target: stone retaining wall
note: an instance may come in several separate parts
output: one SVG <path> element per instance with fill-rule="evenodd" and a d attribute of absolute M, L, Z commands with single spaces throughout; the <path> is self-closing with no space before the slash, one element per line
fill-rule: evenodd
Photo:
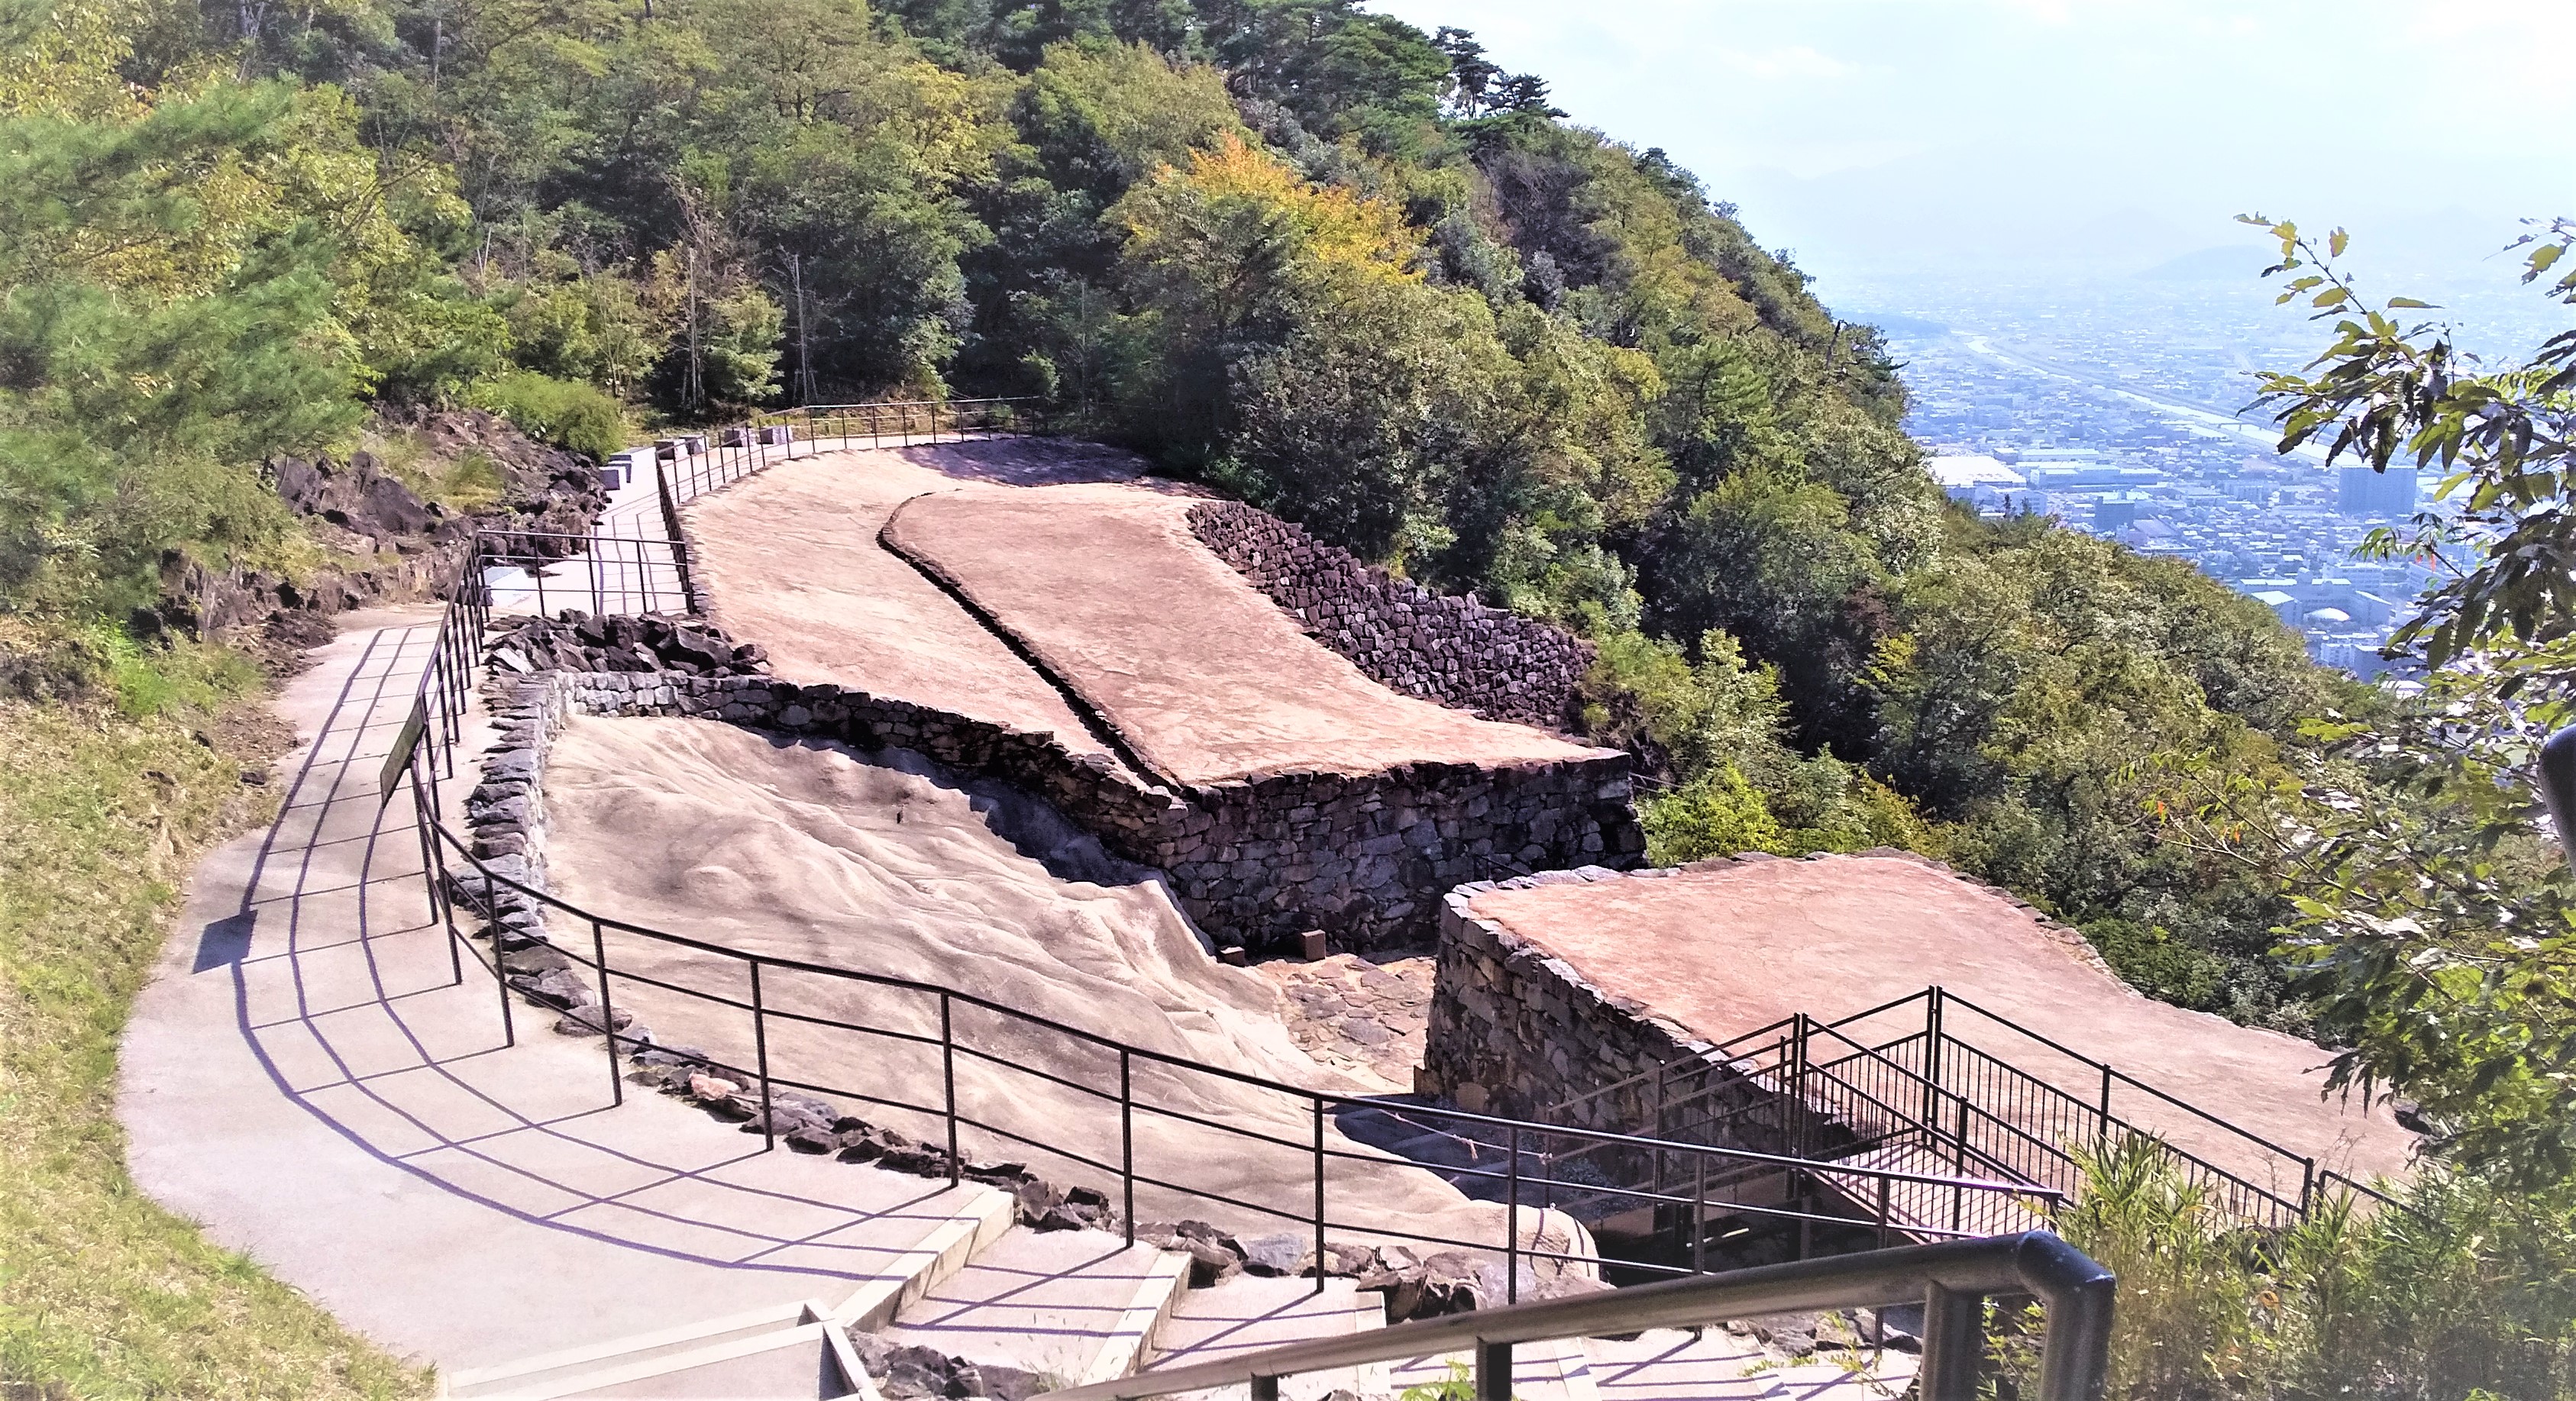
<path fill-rule="evenodd" d="M 1607 993 L 1562 959 L 1470 908 L 1472 897 L 1487 890 L 1595 880 L 1656 878 L 1668 871 L 1620 872 L 1589 865 L 1501 882 L 1471 882 L 1449 893 L 1442 902 L 1439 949 L 1420 1092 L 1448 1098 L 1467 1110 L 1629 1134 L 1653 1135 L 1657 1121 L 1656 1089 L 1650 1080 L 1561 1112 L 1555 1107 L 1677 1061 L 1702 1061 L 1717 1092 L 1714 1106 L 1730 1127 L 1717 1135 L 1689 1134 L 1690 1140 L 1767 1152 L 1784 1151 L 1786 1135 L 1777 1095 L 1724 1067 L 1717 1046 L 1634 1000 Z"/>
<path fill-rule="evenodd" d="M 1441 595 L 1367 565 L 1348 552 L 1316 540 L 1300 527 L 1241 502 L 1221 501 L 1194 506 L 1187 517 L 1198 539 L 1300 622 L 1313 637 L 1392 690 L 1494 719 L 1563 730 L 1577 711 L 1577 689 L 1596 658 L 1592 645 L 1541 622 L 1487 606 L 1473 597 Z"/>
<path fill-rule="evenodd" d="M 1323 929 L 1345 948 L 1421 941 L 1436 927 L 1438 894 L 1464 881 L 1522 874 L 1583 862 L 1632 864 L 1644 841 L 1631 806 L 1626 757 L 1498 768 L 1425 762 L 1368 775 L 1288 774 L 1175 791 L 1146 783 L 1104 756 L 1071 753 L 1053 738 L 833 685 L 788 683 L 767 678 L 575 671 L 550 673 L 566 704 L 587 714 L 692 716 L 844 742 L 866 751 L 891 746 L 920 752 L 951 767 L 1001 779 L 1047 801 L 1119 856 L 1166 871 L 1183 906 L 1213 937 L 1251 947 L 1291 943 L 1307 930 Z"/>

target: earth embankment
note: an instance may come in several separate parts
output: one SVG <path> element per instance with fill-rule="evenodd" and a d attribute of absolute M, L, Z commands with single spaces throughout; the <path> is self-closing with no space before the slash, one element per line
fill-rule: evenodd
<path fill-rule="evenodd" d="M 777 465 L 687 505 L 683 514 L 712 619 L 736 639 L 760 642 L 780 678 L 803 682 L 832 682 L 1034 732 L 1051 732 L 1076 753 L 1110 752 L 1051 684 L 932 582 L 878 544 L 877 534 L 897 505 L 930 491 L 1011 489 L 1004 482 L 1132 476 L 1126 458 L 1104 452 L 1033 454 L 1022 443 L 978 443 L 928 448 L 830 452 Z"/>
<path fill-rule="evenodd" d="M 885 542 L 938 575 L 990 616 L 1104 716 L 1147 764 L 1185 784 L 1201 785 L 1285 772 L 1369 774 L 1423 761 L 1497 767 L 1593 760 L 1606 754 L 1535 728 L 1491 721 L 1387 689 L 1305 634 L 1290 617 L 1199 541 L 1187 522 L 1193 499 L 1120 485 L 1070 485 L 1015 492 L 976 491 L 924 495 L 896 509 L 884 530 Z"/>
<path fill-rule="evenodd" d="M 573 717 L 555 739 L 547 764 L 548 864 L 559 895 L 584 908 L 750 953 L 921 981 L 1172 1058 L 1133 1060 L 1137 1171 L 1170 1186 L 1140 1188 L 1140 1214 L 1220 1219 L 1239 1232 L 1292 1231 L 1312 1208 L 1313 1101 L 1226 1075 L 1358 1094 L 1368 1088 L 1312 1061 L 1291 1042 L 1269 983 L 1213 959 L 1152 874 L 1113 859 L 1047 808 L 1001 785 L 959 780 L 897 750 L 867 760 L 836 744 L 788 741 L 734 726 L 675 719 Z M 1114 1188 L 1122 1150 L 1116 1051 L 960 1000 L 949 1007 L 958 1107 L 968 1118 L 1021 1136 L 968 1130 L 970 1153 L 1020 1161 L 1064 1184 Z M 935 1140 L 944 1090 L 940 999 L 935 995 L 771 968 L 762 985 L 771 1072 L 874 1120 Z M 726 1062 L 749 1066 L 760 1052 L 746 1011 L 647 983 L 647 979 L 750 1002 L 743 963 L 609 928 L 602 937 L 620 977 L 614 996 L 664 1040 L 696 1044 Z M 1471 1204 L 1440 1179 L 1345 1140 L 1326 1123 L 1328 1149 L 1364 1157 L 1333 1165 L 1337 1220 L 1412 1220 L 1411 1229 L 1501 1244 L 1495 1208 Z M 874 1028 L 868 1034 L 798 1020 L 802 1016 Z M 1222 1207 L 1209 1192 L 1281 1214 Z"/>

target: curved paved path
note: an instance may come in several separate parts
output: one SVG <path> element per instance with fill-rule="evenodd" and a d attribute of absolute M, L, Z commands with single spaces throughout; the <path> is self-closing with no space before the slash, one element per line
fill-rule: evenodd
<path fill-rule="evenodd" d="M 223 847 L 202 864 L 155 978 L 137 1000 L 121 1051 L 119 1108 L 136 1182 L 390 1350 L 453 1371 L 808 1298 L 836 1303 L 873 1282 L 912 1273 L 911 1249 L 982 1191 L 775 1151 L 658 1095 L 636 1094 L 614 1112 L 600 1043 L 558 1037 L 532 1008 L 517 1009 L 518 1046 L 505 1047 L 495 984 L 469 957 L 455 981 L 443 928 L 429 924 L 409 797 L 379 810 L 376 771 L 411 702 L 437 623 L 434 608 L 354 614 L 278 702 L 302 742 L 284 763 L 285 807 L 272 827 Z"/>

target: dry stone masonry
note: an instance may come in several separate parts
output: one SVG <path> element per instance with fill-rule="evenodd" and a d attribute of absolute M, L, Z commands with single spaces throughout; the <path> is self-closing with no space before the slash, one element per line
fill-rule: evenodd
<path fill-rule="evenodd" d="M 1191 508 L 1188 521 L 1201 542 L 1305 626 L 1307 632 L 1379 683 L 1404 694 L 1499 720 L 1561 730 L 1575 715 L 1577 690 L 1596 657 L 1592 645 L 1550 626 L 1486 605 L 1471 597 L 1441 595 L 1367 565 L 1348 552 L 1316 540 L 1301 528 L 1241 502 L 1213 501 Z"/>
<path fill-rule="evenodd" d="M 898 746 L 952 767 L 1004 780 L 1048 801 L 1119 856 L 1166 871 L 1187 912 L 1214 935 L 1251 946 L 1286 943 L 1319 928 L 1347 947 L 1418 941 L 1433 928 L 1440 893 L 1460 883 L 1586 862 L 1632 864 L 1643 850 L 1623 754 L 1573 762 L 1494 767 L 1422 762 L 1362 776 L 1295 773 L 1182 789 L 1148 784 L 1103 756 L 1071 753 L 1056 739 L 837 686 L 734 676 L 681 676 L 665 673 L 555 672 L 569 704 L 588 714 L 693 716 L 848 743 L 865 751 Z"/>
<path fill-rule="evenodd" d="M 1788 1150 L 1791 1108 L 1775 1103 L 1772 1092 L 1734 1075 L 1718 1046 L 1634 1000 L 1608 993 L 1564 960 L 1472 909 L 1473 898 L 1484 891 L 1575 882 L 1661 879 L 1680 873 L 1784 859 L 1762 852 L 1678 867 L 1620 872 L 1597 866 L 1464 885 L 1444 897 L 1421 1089 L 1469 1109 L 1621 1133 L 1650 1132 L 1658 1119 L 1651 1082 L 1598 1093 L 1656 1068 L 1694 1059 L 1710 1065 L 1711 1084 L 1738 1087 L 1721 1091 L 1718 1112 L 1737 1127 L 1720 1145 L 1775 1153 Z M 1997 895 L 2033 918 L 2047 935 L 2117 983 L 2080 932 L 2046 917 L 2018 898 L 1914 853 L 1879 847 L 1862 855 L 1910 860 Z M 1802 1130 L 1810 1139 L 1819 1126 L 1811 1121 Z"/>
<path fill-rule="evenodd" d="M 1346 948 L 1418 942 L 1435 927 L 1438 895 L 1463 881 L 1504 877 L 1580 863 L 1632 865 L 1644 850 L 1623 754 L 1576 762 L 1506 766 L 1418 763 L 1367 775 L 1292 773 L 1181 789 L 1149 783 L 1101 755 L 1072 753 L 1054 738 L 830 684 L 796 684 L 769 678 L 757 646 L 735 644 L 711 626 L 652 618 L 593 619 L 571 613 L 524 626 L 494 644 L 496 666 L 545 685 L 506 704 L 512 714 L 559 718 L 569 708 L 596 714 L 690 716 L 845 742 L 863 750 L 902 747 L 958 769 L 1003 780 L 1048 801 L 1119 856 L 1165 870 L 1188 913 L 1215 936 L 1250 946 L 1288 943 L 1321 928 Z M 498 853 L 508 852 L 538 798 L 512 778 L 469 813 Z M 523 768 L 541 763 L 544 736 L 527 738 Z"/>
<path fill-rule="evenodd" d="M 1421 1091 L 1453 1101 L 1467 1110 L 1621 1133 L 1638 1133 L 1657 1121 L 1651 1084 L 1600 1097 L 1565 1112 L 1556 1107 L 1682 1059 L 1718 1060 L 1718 1047 L 1634 1000 L 1607 993 L 1570 964 L 1471 908 L 1473 897 L 1488 890 L 1572 882 L 1656 878 L 1667 871 L 1620 872 L 1590 865 L 1499 882 L 1470 882 L 1445 896 Z M 1778 1152 L 1783 1144 L 1762 1131 L 1769 1115 L 1738 1115 L 1752 1139 L 1721 1145 Z M 1773 1096 L 1748 1080 L 1742 1082 L 1742 1107 L 1757 1107 Z"/>

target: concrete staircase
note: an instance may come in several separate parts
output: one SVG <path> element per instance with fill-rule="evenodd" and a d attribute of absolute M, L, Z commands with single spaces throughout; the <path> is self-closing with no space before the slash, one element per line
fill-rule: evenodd
<path fill-rule="evenodd" d="M 924 1347 L 977 1364 L 1030 1372 L 1049 1390 L 1217 1360 L 1296 1341 L 1352 1334 L 1385 1326 L 1382 1295 L 1358 1292 L 1350 1280 L 1235 1275 L 1206 1288 L 1188 1288 L 1189 1258 L 1094 1231 L 1037 1232 L 1011 1224 L 1010 1198 L 984 1188 L 907 1255 L 908 1270 L 872 1281 L 836 1304 L 813 1299 L 450 1375 L 440 1394 L 463 1401 L 621 1397 L 744 1401 L 881 1396 L 862 1363 L 869 1342 Z M 1713 1328 L 1525 1345 L 1516 1355 L 1515 1401 L 1861 1401 L 1899 1396 L 1914 1373 L 1911 1354 L 1828 1351 L 1794 1361 L 1765 1350 L 1754 1338 Z M 1318 1401 L 1343 1392 L 1371 1401 L 1449 1382 L 1469 1358 L 1459 1353 L 1287 1378 L 1280 1389 L 1286 1401 Z"/>

